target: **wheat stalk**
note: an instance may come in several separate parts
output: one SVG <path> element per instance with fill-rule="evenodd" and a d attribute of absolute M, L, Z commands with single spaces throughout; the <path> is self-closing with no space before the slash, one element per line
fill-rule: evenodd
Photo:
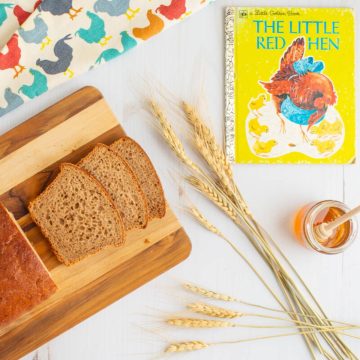
<path fill-rule="evenodd" d="M 233 302 L 237 301 L 237 299 L 231 296 L 223 294 L 210 290 L 208 290 L 199 286 L 189 283 L 184 283 L 183 286 L 185 289 L 190 291 L 194 293 L 211 299 L 220 300 L 228 302 Z"/>
<path fill-rule="evenodd" d="M 192 351 L 201 350 L 209 347 L 210 346 L 206 343 L 202 341 L 190 341 L 186 342 L 171 343 L 165 350 L 164 352 L 167 353 L 174 353 Z"/>
<path fill-rule="evenodd" d="M 248 302 L 234 297 L 229 295 L 210 290 L 195 284 L 186 282 L 182 284 L 183 288 L 193 293 L 210 299 L 227 302 L 235 302 L 240 304 L 257 308 L 269 311 L 274 312 L 291 315 L 302 315 L 298 313 L 294 313 L 273 308 L 261 305 Z M 222 234 L 215 226 L 208 222 L 206 218 L 199 212 L 200 216 L 204 218 L 204 220 L 207 225 L 209 230 L 215 233 L 218 233 L 220 237 Z M 344 326 L 350 329 L 355 329 L 359 328 L 359 325 L 339 321 L 335 320 L 330 320 L 333 322 Z M 196 208 L 193 209 L 197 210 Z M 215 229 L 215 231 L 212 230 Z"/>
<path fill-rule="evenodd" d="M 181 142 L 176 135 L 172 127 L 169 122 L 166 118 L 163 112 L 157 103 L 153 101 L 150 101 L 150 106 L 153 114 L 158 120 L 162 130 L 162 134 L 164 138 L 170 147 L 181 161 L 191 169 L 198 173 L 201 172 L 199 168 L 187 155 L 183 146 Z"/>
<path fill-rule="evenodd" d="M 166 321 L 169 325 L 180 327 L 191 328 L 223 328 L 236 327 L 236 324 L 230 322 L 217 320 L 212 320 L 193 318 L 171 318 Z"/>
<path fill-rule="evenodd" d="M 194 127 L 195 131 L 199 136 L 200 147 L 208 147 L 213 155 L 213 156 L 208 158 L 211 166 L 215 169 L 217 173 L 220 171 L 224 171 L 227 177 L 232 178 L 233 174 L 232 170 L 231 165 L 224 154 L 222 150 L 218 145 L 214 135 L 210 129 L 201 118 L 196 110 L 192 106 L 185 102 L 183 102 L 182 105 L 183 110 L 189 123 Z M 207 141 L 205 143 L 201 140 L 206 138 Z M 216 162 L 212 160 L 215 158 Z"/>
<path fill-rule="evenodd" d="M 304 286 L 306 291 L 314 301 L 323 318 L 319 316 L 318 312 L 310 305 L 277 257 L 270 245 L 275 243 L 254 219 L 240 193 L 232 177 L 232 173 L 217 165 L 220 161 L 216 152 L 222 150 L 218 147 L 214 147 L 215 138 L 210 130 L 203 121 L 199 126 L 199 116 L 193 126 L 193 136 L 197 150 L 203 156 L 210 169 L 204 170 L 190 160 L 185 153 L 181 141 L 177 138 L 164 114 L 156 104 L 151 103 L 153 113 L 160 124 L 164 137 L 171 148 L 182 162 L 198 176 L 210 186 L 214 192 L 221 192 L 228 203 L 236 211 L 237 217 L 235 221 L 231 215 L 230 217 L 243 233 L 244 232 L 253 245 L 272 271 L 280 287 L 291 310 L 291 318 L 295 321 L 303 321 L 309 325 L 328 326 L 332 331 L 317 330 L 324 339 L 335 355 L 339 359 L 347 358 L 352 359 L 357 359 L 356 355 L 349 349 L 339 336 L 309 289 L 286 257 L 275 244 L 275 248 L 288 264 L 293 272 Z M 309 348 L 312 358 L 316 359 L 313 346 L 317 347 L 328 359 L 332 358 L 319 342 L 315 333 L 311 331 L 311 333 L 303 332 L 304 338 Z M 278 301 L 284 310 L 288 310 L 283 303 Z M 208 198 L 218 206 L 208 195 L 204 193 Z"/>
<path fill-rule="evenodd" d="M 263 340 L 278 338 L 296 336 L 301 335 L 305 336 L 306 335 L 313 334 L 313 331 L 302 331 L 298 332 L 295 332 L 264 336 L 254 337 L 235 340 L 214 342 L 207 342 L 196 340 L 197 341 L 177 342 L 169 344 L 166 348 L 164 352 L 167 353 L 175 353 L 180 352 L 193 351 L 205 349 L 211 346 L 226 345 L 233 344 L 237 344 L 256 341 Z M 317 330 L 321 333 L 328 333 L 334 330 L 325 329 L 323 330 Z M 360 337 L 355 336 L 350 336 L 358 339 Z M 329 358 L 333 358 L 331 356 Z"/>
<path fill-rule="evenodd" d="M 279 329 L 290 328 L 294 329 L 293 325 L 284 326 L 286 325 L 263 325 L 245 324 L 221 320 L 207 319 L 187 317 L 177 317 L 175 318 L 170 318 L 166 320 L 166 323 L 171 326 L 187 328 L 244 328 L 267 329 Z M 350 327 L 337 327 L 336 330 L 340 331 L 348 330 Z M 303 326 L 297 326 L 299 330 L 308 329 L 307 325 Z M 359 337 L 345 333 L 343 334 L 348 335 L 357 338 Z M 329 331 L 332 329 L 328 329 Z M 246 316 L 247 314 L 243 315 Z"/>
<path fill-rule="evenodd" d="M 233 220 L 235 220 L 237 216 L 236 213 L 233 208 L 221 195 L 222 194 L 218 192 L 208 185 L 203 181 L 199 179 L 194 176 L 188 176 L 185 178 L 187 182 L 196 188 L 196 189 L 204 194 L 220 208 Z"/>
<path fill-rule="evenodd" d="M 187 305 L 187 307 L 190 311 L 212 317 L 221 318 L 225 318 L 232 319 L 242 317 L 244 314 L 240 312 L 223 308 L 198 302 L 196 303 L 192 303 Z"/>

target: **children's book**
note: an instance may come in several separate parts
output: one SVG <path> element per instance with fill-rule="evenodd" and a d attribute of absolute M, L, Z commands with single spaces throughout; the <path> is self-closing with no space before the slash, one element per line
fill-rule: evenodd
<path fill-rule="evenodd" d="M 273 8 L 231 7 L 226 9 L 225 33 L 226 37 L 226 150 L 228 158 L 238 163 L 334 163 L 339 164 L 354 163 L 356 154 L 355 143 L 355 46 L 354 11 L 349 8 Z"/>

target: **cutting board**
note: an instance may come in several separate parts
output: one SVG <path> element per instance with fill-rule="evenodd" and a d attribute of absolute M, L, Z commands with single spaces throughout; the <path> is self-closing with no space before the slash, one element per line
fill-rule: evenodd
<path fill-rule="evenodd" d="M 0 137 L 0 200 L 15 216 L 24 231 L 49 270 L 58 287 L 56 294 L 8 326 L 0 328 L 0 359 L 17 359 L 45 343 L 182 261 L 189 255 L 191 248 L 189 239 L 171 210 L 167 207 L 166 216 L 161 219 L 152 220 L 145 230 L 134 230 L 128 233 L 126 244 L 120 248 L 108 248 L 70 267 L 66 267 L 58 261 L 52 252 L 48 243 L 30 217 L 27 210 L 27 203 L 44 190 L 58 172 L 58 165 L 63 162 L 76 163 L 98 143 L 110 144 L 125 133 L 112 113 L 99 91 L 91 87 L 86 87 L 68 97 Z"/>

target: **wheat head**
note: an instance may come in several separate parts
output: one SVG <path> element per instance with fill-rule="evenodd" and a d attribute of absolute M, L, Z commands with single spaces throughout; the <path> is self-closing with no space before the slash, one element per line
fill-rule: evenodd
<path fill-rule="evenodd" d="M 209 347 L 209 345 L 204 342 L 200 341 L 190 341 L 186 342 L 171 343 L 165 350 L 165 353 L 174 353 L 178 352 L 195 351 L 204 349 Z"/>
<path fill-rule="evenodd" d="M 244 315 L 243 313 L 215 306 L 210 305 L 203 303 L 192 303 L 187 305 L 187 307 L 190 311 L 198 313 L 212 317 L 221 318 L 227 318 L 231 319 L 241 317 Z"/>
<path fill-rule="evenodd" d="M 236 327 L 236 324 L 230 322 L 217 320 L 212 320 L 193 318 L 172 318 L 165 321 L 170 325 L 179 327 L 192 328 L 223 328 Z"/>

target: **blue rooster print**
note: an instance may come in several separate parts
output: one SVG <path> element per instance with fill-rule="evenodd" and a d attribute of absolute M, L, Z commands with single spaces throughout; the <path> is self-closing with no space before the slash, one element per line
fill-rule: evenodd
<path fill-rule="evenodd" d="M 7 20 L 8 16 L 6 10 L 10 8 L 13 8 L 14 5 L 9 3 L 4 3 L 0 4 L 0 26 Z"/>
<path fill-rule="evenodd" d="M 6 88 L 4 94 L 4 98 L 7 103 L 7 106 L 5 107 L 0 108 L 0 117 L 13 110 L 18 107 L 24 103 L 24 100 L 18 95 L 12 92 L 13 91 L 9 88 Z"/>
<path fill-rule="evenodd" d="M 69 34 L 57 41 L 54 47 L 54 53 L 57 58 L 58 59 L 54 61 L 37 59 L 36 65 L 42 68 L 45 73 L 52 75 L 58 74 L 62 72 L 71 79 L 74 75 L 73 71 L 69 68 L 71 63 L 73 59 L 73 48 L 65 42 L 72 38 L 70 34 Z"/>
<path fill-rule="evenodd" d="M 129 35 L 126 31 L 122 31 L 120 34 L 121 38 L 121 43 L 124 51 L 120 51 L 114 48 L 111 48 L 103 51 L 100 55 L 96 61 L 96 64 L 100 64 L 103 59 L 106 63 L 107 62 L 123 54 L 124 53 L 137 45 L 137 41 Z"/>
<path fill-rule="evenodd" d="M 74 20 L 77 15 L 84 9 L 80 7 L 81 8 L 75 9 L 73 6 L 73 0 L 43 0 L 38 7 L 39 11 L 44 11 L 49 12 L 53 15 L 56 16 L 60 16 L 64 14 L 68 14 L 71 20 Z"/>
<path fill-rule="evenodd" d="M 75 36 L 78 36 L 86 42 L 90 44 L 97 43 L 103 46 L 107 45 L 108 41 L 113 37 L 111 36 L 106 36 L 105 27 L 105 21 L 96 14 L 87 10 L 86 14 L 90 20 L 90 25 L 88 29 L 80 28 L 75 34 Z"/>
<path fill-rule="evenodd" d="M 44 93 L 48 90 L 47 81 L 47 77 L 43 74 L 40 72 L 36 70 L 31 68 L 29 71 L 33 77 L 33 82 L 29 85 L 22 85 L 18 91 L 21 94 L 23 94 L 29 98 L 32 99 Z"/>
<path fill-rule="evenodd" d="M 41 15 L 37 15 L 33 20 L 34 24 L 34 28 L 30 30 L 24 30 L 21 26 L 18 31 L 21 37 L 26 43 L 41 44 L 41 50 L 42 50 L 47 46 L 51 44 L 51 40 L 48 36 L 48 27 L 44 20 L 39 16 Z"/>
<path fill-rule="evenodd" d="M 135 16 L 140 10 L 139 8 L 135 9 L 134 10 L 130 8 L 130 0 L 97 0 L 94 5 L 94 8 L 95 12 L 102 12 L 106 13 L 110 16 L 118 16 L 123 15 L 125 14 L 129 20 L 130 20 L 135 17 Z"/>

